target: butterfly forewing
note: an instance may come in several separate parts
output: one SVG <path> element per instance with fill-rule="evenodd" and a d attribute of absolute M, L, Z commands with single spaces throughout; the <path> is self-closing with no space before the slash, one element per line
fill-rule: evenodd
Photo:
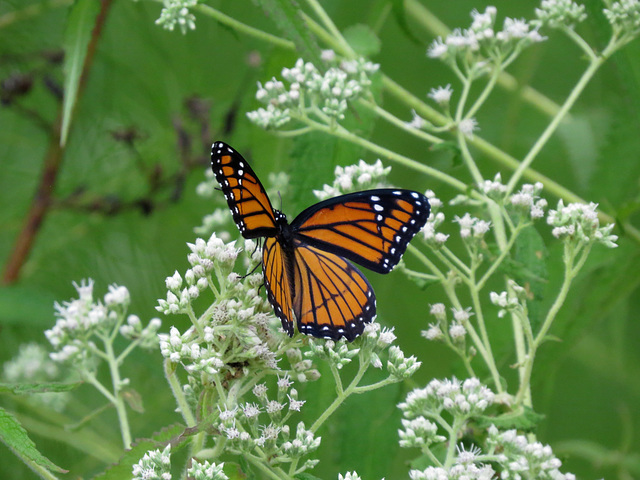
<path fill-rule="evenodd" d="M 276 234 L 274 212 L 268 197 L 261 183 L 252 169 L 240 154 L 229 146 L 222 142 L 215 142 L 212 147 L 212 168 L 216 178 L 221 187 L 233 216 L 233 218 L 241 233 L 246 238 L 254 238 L 264 236 L 272 236 Z"/>
<path fill-rule="evenodd" d="M 338 339 L 344 336 L 350 341 L 362 333 L 364 326 L 375 318 L 376 312 L 375 296 L 372 287 L 362 273 L 344 258 L 301 242 L 294 250 L 294 257 L 293 307 L 297 321 L 298 329 L 305 334 L 327 338 Z"/>
<path fill-rule="evenodd" d="M 290 336 L 293 336 L 294 330 L 294 320 L 292 305 L 292 297 L 291 284 L 287 267 L 289 260 L 285 257 L 285 253 L 279 242 L 274 237 L 265 239 L 263 250 L 263 270 L 268 299 L 270 303 L 273 307 L 277 317 L 281 320 L 283 328 Z"/>
<path fill-rule="evenodd" d="M 380 189 L 354 193 L 330 199 L 319 203 L 303 211 L 292 223 L 297 238 L 312 245 L 349 259 L 363 266 L 379 273 L 387 273 L 393 269 L 400 260 L 410 240 L 426 223 L 430 210 L 428 199 L 423 195 L 409 190 L 387 189 Z"/>

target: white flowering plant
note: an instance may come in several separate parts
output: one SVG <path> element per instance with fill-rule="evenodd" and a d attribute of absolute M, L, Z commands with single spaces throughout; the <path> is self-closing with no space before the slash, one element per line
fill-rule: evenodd
<path fill-rule="evenodd" d="M 118 277 L 134 270 L 131 288 L 110 284 L 114 267 L 73 285 L 77 297 L 54 305 L 55 320 L 37 333 L 41 342 L 19 345 L 8 335 L 1 390 L 10 400 L 0 408 L 0 437 L 15 455 L 0 463 L 0 477 L 12 478 L 22 463 L 44 479 L 64 478 L 65 467 L 80 478 L 102 471 L 98 478 L 230 480 L 243 478 L 360 480 L 386 478 L 435 479 L 519 479 L 632 478 L 640 476 L 632 435 L 637 416 L 631 400 L 638 386 L 624 344 L 638 340 L 616 323 L 614 348 L 587 327 L 620 314 L 632 319 L 633 292 L 637 285 L 637 175 L 637 112 L 619 119 L 589 91 L 633 71 L 634 61 L 605 78 L 606 68 L 637 47 L 640 30 L 640 1 L 626 0 L 581 4 L 572 0 L 502 1 L 461 13 L 459 4 L 418 1 L 342 2 L 255 0 L 256 11 L 241 2 L 162 0 L 120 6 L 113 29 L 131 20 L 163 28 L 129 28 L 129 35 L 157 35 L 145 55 L 118 73 L 131 51 L 121 48 L 124 35 L 96 49 L 89 36 L 100 37 L 110 2 L 101 2 L 101 15 L 86 1 L 75 2 L 69 20 L 62 119 L 84 114 L 72 103 L 90 77 L 76 67 L 105 49 L 104 69 L 120 80 L 115 91 L 127 99 L 121 111 L 154 132 L 149 143 L 129 149 L 150 187 L 130 203 L 114 197 L 107 217 L 123 205 L 139 206 L 146 219 L 121 217 L 96 232 L 102 265 L 118 264 Z M 351 192 L 395 186 L 423 191 L 432 206 L 427 224 L 413 240 L 389 282 L 364 272 L 377 289 L 379 315 L 353 343 L 286 334 L 264 293 L 261 242 L 241 238 L 211 169 L 196 187 L 187 167 L 209 163 L 195 147 L 226 136 L 242 151 L 265 184 L 274 207 L 292 214 L 299 207 Z M 167 104 L 189 103 L 194 90 L 215 101 L 192 136 L 180 119 L 165 112 Z M 172 194 L 155 199 L 164 166 L 144 164 L 159 155 L 175 156 L 174 137 L 182 160 Z M 59 275 L 49 275 L 57 293 L 73 270 L 61 257 L 41 250 L 27 271 L 48 273 L 60 261 Z M 619 408 L 593 408 L 582 389 L 592 383 L 591 393 L 610 392 L 597 381 L 621 383 Z M 15 78 L 1 83 L 2 103 L 47 126 L 30 104 L 16 102 L 20 89 Z M 612 442 L 596 427 L 591 410 L 619 412 L 624 427 Z M 73 185 L 70 177 L 89 177 L 79 159 L 62 189 L 69 196 L 47 202 L 61 210 L 72 205 L 85 185 Z M 15 15 L 0 15 L 0 27 L 40 13 L 36 7 Z M 74 238 L 92 229 L 69 227 L 64 218 L 53 228 Z M 163 115 L 170 117 L 175 136 L 153 125 Z M 115 160 L 93 175 L 102 189 Z M 126 242 L 131 231 L 143 231 L 144 245 Z M 47 448 L 47 440 L 77 454 L 66 456 Z M 49 151 L 64 150 L 65 126 Z M 575 366 L 560 379 L 559 368 L 568 357 Z M 80 242 L 70 241 L 72 254 L 87 255 Z M 458 17 L 458 28 L 447 29 L 441 18 Z M 163 64 L 157 74 L 146 74 L 146 64 Z M 92 202 L 82 205 L 97 226 Z M 244 48 L 253 48 L 245 63 L 238 60 Z M 262 161 L 271 154 L 273 166 L 271 174 Z M 584 98 L 591 100 L 587 114 L 579 109 Z M 159 109 L 141 114 L 146 101 Z M 178 88 L 184 98 L 164 99 Z M 604 194 L 594 186 L 601 182 L 610 186 Z M 45 76 L 47 88 L 56 92 L 50 76 Z M 105 159 L 119 157 L 106 148 Z M 576 346 L 584 335 L 582 356 Z"/>

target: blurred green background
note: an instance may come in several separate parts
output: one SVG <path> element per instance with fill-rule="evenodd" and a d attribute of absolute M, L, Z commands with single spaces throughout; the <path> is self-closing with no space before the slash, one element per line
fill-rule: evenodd
<path fill-rule="evenodd" d="M 195 195 L 195 186 L 203 179 L 212 140 L 225 140 L 242 153 L 264 180 L 269 172 L 285 171 L 291 175 L 292 192 L 282 202 L 290 218 L 314 200 L 310 191 L 332 181 L 333 167 L 377 157 L 329 138 L 283 139 L 250 125 L 244 114 L 257 107 L 254 86 L 293 64 L 298 55 L 242 35 L 197 13 L 197 29 L 186 34 L 166 31 L 154 24 L 160 13 L 161 3 L 122 0 L 112 3 L 72 125 L 53 195 L 53 201 L 17 281 L 0 288 L 0 363 L 11 359 L 24 341 L 46 342 L 42 331 L 54 325 L 53 303 L 76 295 L 71 282 L 90 277 L 96 280 L 96 294 L 103 295 L 112 282 L 129 287 L 132 299 L 131 311 L 146 320 L 156 315 L 156 299 L 165 296 L 164 277 L 187 268 L 185 243 L 195 240 L 194 228 L 215 204 Z M 551 445 L 564 463 L 563 469 L 584 478 L 640 478 L 640 410 L 639 244 L 619 229 L 620 247 L 612 251 L 597 246 L 552 331 L 561 341 L 543 346 L 534 373 L 534 405 L 545 417 L 537 431 L 540 440 Z M 64 80 L 60 58 L 70 1 L 0 1 L 0 79 L 4 88 L 0 113 L 0 261 L 5 269 L 41 176 L 52 128 L 61 105 L 58 95 Z M 619 219 L 638 225 L 640 162 L 640 42 L 636 41 L 615 55 L 596 76 L 562 127 L 536 160 L 533 167 Z M 364 479 L 406 478 L 407 462 L 418 453 L 397 448 L 398 404 L 410 389 L 436 378 L 465 375 L 460 364 L 442 345 L 426 342 L 419 334 L 427 325 L 429 304 L 444 300 L 437 286 L 422 290 L 396 272 L 386 276 L 367 274 L 377 291 L 380 323 L 395 326 L 399 344 L 407 354 L 415 354 L 424 365 L 412 381 L 351 399 L 322 432 L 321 462 L 313 473 L 322 478 L 337 478 L 338 472 L 357 470 Z M 372 58 L 387 75 L 422 99 L 431 88 L 449 83 L 458 90 L 454 77 L 441 63 L 426 58 L 425 50 L 435 36 L 402 12 L 402 1 L 328 0 L 321 2 L 341 31 L 359 22 L 375 28 L 381 41 L 381 52 Z M 563 102 L 586 66 L 579 49 L 557 32 L 542 32 L 551 39 L 526 51 L 509 71 L 524 85 L 530 85 L 555 102 Z M 498 88 L 478 116 L 480 136 L 519 159 L 525 154 L 550 120 L 518 95 Z M 130 413 L 134 435 L 142 438 L 179 419 L 162 374 L 160 353 L 140 353 L 123 373 L 143 396 L 145 413 Z M 70 470 L 69 478 L 89 477 L 105 469 L 105 458 L 98 459 L 53 438 L 39 417 L 51 414 L 30 409 L 20 398 L 2 396 L 0 405 L 17 414 L 42 452 L 59 465 Z M 468 181 L 467 173 L 444 152 L 435 151 L 380 121 L 369 134 L 373 141 Z M 424 4 L 450 28 L 469 26 L 471 9 L 485 10 L 486 2 L 434 0 Z M 252 26 L 277 34 L 275 23 L 250 1 L 211 1 L 212 6 Z M 311 419 L 328 404 L 334 392 L 331 375 L 324 375 L 316 384 L 296 385 L 307 402 L 305 418 Z M 601 49 L 610 34 L 598 1 L 586 2 L 589 18 L 578 30 L 593 45 Z M 391 182 L 418 190 L 433 189 L 445 202 L 458 194 L 429 179 L 394 166 Z M 503 373 L 510 379 L 511 349 L 509 323 L 495 317 L 488 321 Z M 76 390 L 76 402 L 68 408 L 69 422 L 77 422 L 103 403 L 88 386 Z M 113 411 L 105 411 L 88 425 L 116 453 L 120 442 Z M 531 18 L 537 1 L 497 1 L 499 26 L 504 16 Z M 550 279 L 546 289 L 550 296 L 561 278 L 560 247 L 547 235 Z M 35 475 L 1 449 L 0 478 L 22 479 Z M 478 163 L 486 178 L 511 173 L 478 153 Z M 410 121 L 411 113 L 383 93 L 384 107 Z M 23 95 L 6 95 L 13 80 L 28 84 Z M 184 329 L 184 318 L 163 318 L 164 332 L 174 323 Z M 448 219 L 464 210 L 447 209 Z"/>

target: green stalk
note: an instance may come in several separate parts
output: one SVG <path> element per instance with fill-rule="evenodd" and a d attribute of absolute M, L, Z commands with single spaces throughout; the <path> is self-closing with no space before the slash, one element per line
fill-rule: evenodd
<path fill-rule="evenodd" d="M 108 359 L 108 363 L 112 381 L 114 402 L 119 422 L 124 448 L 129 450 L 132 441 L 125 403 L 121 393 L 121 387 L 122 383 L 119 371 L 118 362 L 114 352 L 112 343 L 109 340 L 104 343 Z"/>
<path fill-rule="evenodd" d="M 518 183 L 526 170 L 528 170 L 538 154 L 555 132 L 567 113 L 572 108 L 576 101 L 605 60 L 605 57 L 596 57 L 590 64 L 558 112 L 524 158 L 515 171 L 508 183 L 506 194 L 512 193 Z"/>
<path fill-rule="evenodd" d="M 337 392 L 337 396 L 331 404 L 317 419 L 310 428 L 311 433 L 315 433 L 324 423 L 337 409 L 355 390 L 367 369 L 369 364 L 361 361 L 360 360 L 359 369 L 357 373 L 346 389 Z"/>
<path fill-rule="evenodd" d="M 238 21 L 235 19 L 206 4 L 199 3 L 193 7 L 193 9 L 213 18 L 219 22 L 237 31 L 250 37 L 253 37 L 263 42 L 272 44 L 276 46 L 290 50 L 295 50 L 295 45 L 292 41 L 283 39 L 277 36 L 268 33 Z"/>

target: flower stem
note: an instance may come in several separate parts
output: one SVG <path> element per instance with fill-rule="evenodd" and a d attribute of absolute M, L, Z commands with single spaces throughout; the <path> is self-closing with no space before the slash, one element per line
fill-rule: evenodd
<path fill-rule="evenodd" d="M 125 403 L 121 393 L 122 381 L 120 377 L 118 362 L 114 352 L 112 343 L 109 341 L 105 341 L 105 352 L 108 358 L 108 363 L 112 382 L 114 402 L 119 422 L 124 448 L 127 449 L 131 447 L 132 440 L 130 430 Z"/>
<path fill-rule="evenodd" d="M 558 112 L 538 139 L 524 158 L 512 176 L 507 185 L 507 190 L 506 194 L 508 195 L 514 190 L 524 173 L 531 165 L 540 151 L 546 144 L 568 112 L 573 106 L 592 78 L 604 62 L 605 58 L 601 56 L 593 59 L 575 86 Z"/>

